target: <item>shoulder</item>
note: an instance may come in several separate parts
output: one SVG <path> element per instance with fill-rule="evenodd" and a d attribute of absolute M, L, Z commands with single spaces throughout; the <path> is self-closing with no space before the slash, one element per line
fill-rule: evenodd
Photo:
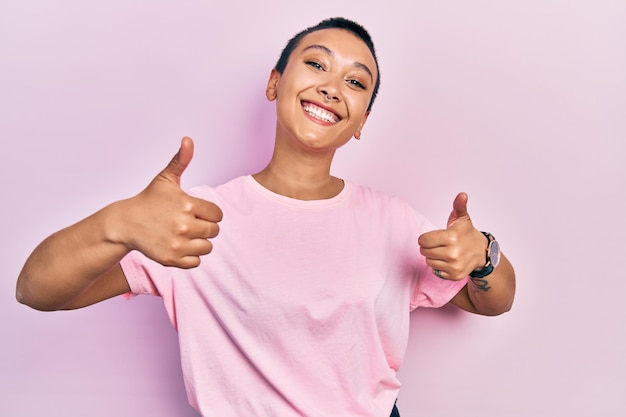
<path fill-rule="evenodd" d="M 397 196 L 375 189 L 371 187 L 345 180 L 344 180 L 347 188 L 349 191 L 352 199 L 366 202 L 389 205 L 390 204 L 394 206 L 409 206 L 405 200 Z"/>
<path fill-rule="evenodd" d="M 367 186 L 347 181 L 346 182 L 346 186 L 350 192 L 350 198 L 355 202 L 369 208 L 385 211 L 404 212 L 404 213 L 413 215 L 417 213 L 409 203 L 404 198 Z"/>
<path fill-rule="evenodd" d="M 214 186 L 212 185 L 200 185 L 190 188 L 187 193 L 195 197 L 211 200 L 212 199 L 229 196 L 235 194 L 242 193 L 246 187 L 245 186 L 247 181 L 245 176 L 241 176 L 230 180 L 222 184 Z"/>
<path fill-rule="evenodd" d="M 387 222 L 398 223 L 405 226 L 409 225 L 413 228 L 422 231 L 432 230 L 434 228 L 429 221 L 410 204 L 407 200 L 402 197 L 372 188 L 368 186 L 346 181 L 346 185 L 350 190 L 350 197 L 356 208 L 368 212 L 368 216 L 378 216 L 387 220 Z"/>

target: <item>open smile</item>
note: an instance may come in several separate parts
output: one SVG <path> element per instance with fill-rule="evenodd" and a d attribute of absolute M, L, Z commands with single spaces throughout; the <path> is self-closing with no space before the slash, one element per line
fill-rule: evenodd
<path fill-rule="evenodd" d="M 333 110 L 311 102 L 302 101 L 302 106 L 304 111 L 312 118 L 317 121 L 330 124 L 336 124 L 343 118 L 333 111 Z"/>

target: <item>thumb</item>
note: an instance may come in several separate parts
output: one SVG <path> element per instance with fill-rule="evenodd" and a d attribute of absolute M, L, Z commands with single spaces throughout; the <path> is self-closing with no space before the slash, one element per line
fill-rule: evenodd
<path fill-rule="evenodd" d="M 181 141 L 180 147 L 176 155 L 172 159 L 163 171 L 158 175 L 179 185 L 181 182 L 181 176 L 191 161 L 193 156 L 194 146 L 193 140 L 188 137 L 184 137 Z"/>
<path fill-rule="evenodd" d="M 451 213 L 448 219 L 447 226 L 449 228 L 458 220 L 464 218 L 469 220 L 469 215 L 467 209 L 468 196 L 465 192 L 460 192 L 456 197 L 453 203 L 453 208 Z"/>

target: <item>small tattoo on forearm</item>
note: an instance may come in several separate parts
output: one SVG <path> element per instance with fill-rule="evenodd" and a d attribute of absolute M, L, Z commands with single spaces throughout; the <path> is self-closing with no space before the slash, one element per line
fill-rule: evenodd
<path fill-rule="evenodd" d="M 472 277 L 471 280 L 478 290 L 487 291 L 491 288 L 487 279 L 481 278 Z"/>

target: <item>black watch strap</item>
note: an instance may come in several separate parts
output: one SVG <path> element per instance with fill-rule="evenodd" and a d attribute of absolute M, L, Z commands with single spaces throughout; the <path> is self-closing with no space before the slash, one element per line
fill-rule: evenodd
<path fill-rule="evenodd" d="M 494 269 L 493 265 L 489 264 L 489 265 L 472 271 L 469 275 L 470 277 L 475 278 L 482 278 L 492 273 Z"/>
<path fill-rule="evenodd" d="M 493 272 L 494 268 L 493 264 L 489 261 L 489 253 L 488 253 L 491 242 L 496 239 L 490 233 L 486 232 L 481 232 L 486 238 L 488 242 L 487 247 L 486 258 L 486 262 L 484 266 L 476 269 L 470 272 L 469 276 L 473 278 L 482 278 L 489 275 Z"/>

